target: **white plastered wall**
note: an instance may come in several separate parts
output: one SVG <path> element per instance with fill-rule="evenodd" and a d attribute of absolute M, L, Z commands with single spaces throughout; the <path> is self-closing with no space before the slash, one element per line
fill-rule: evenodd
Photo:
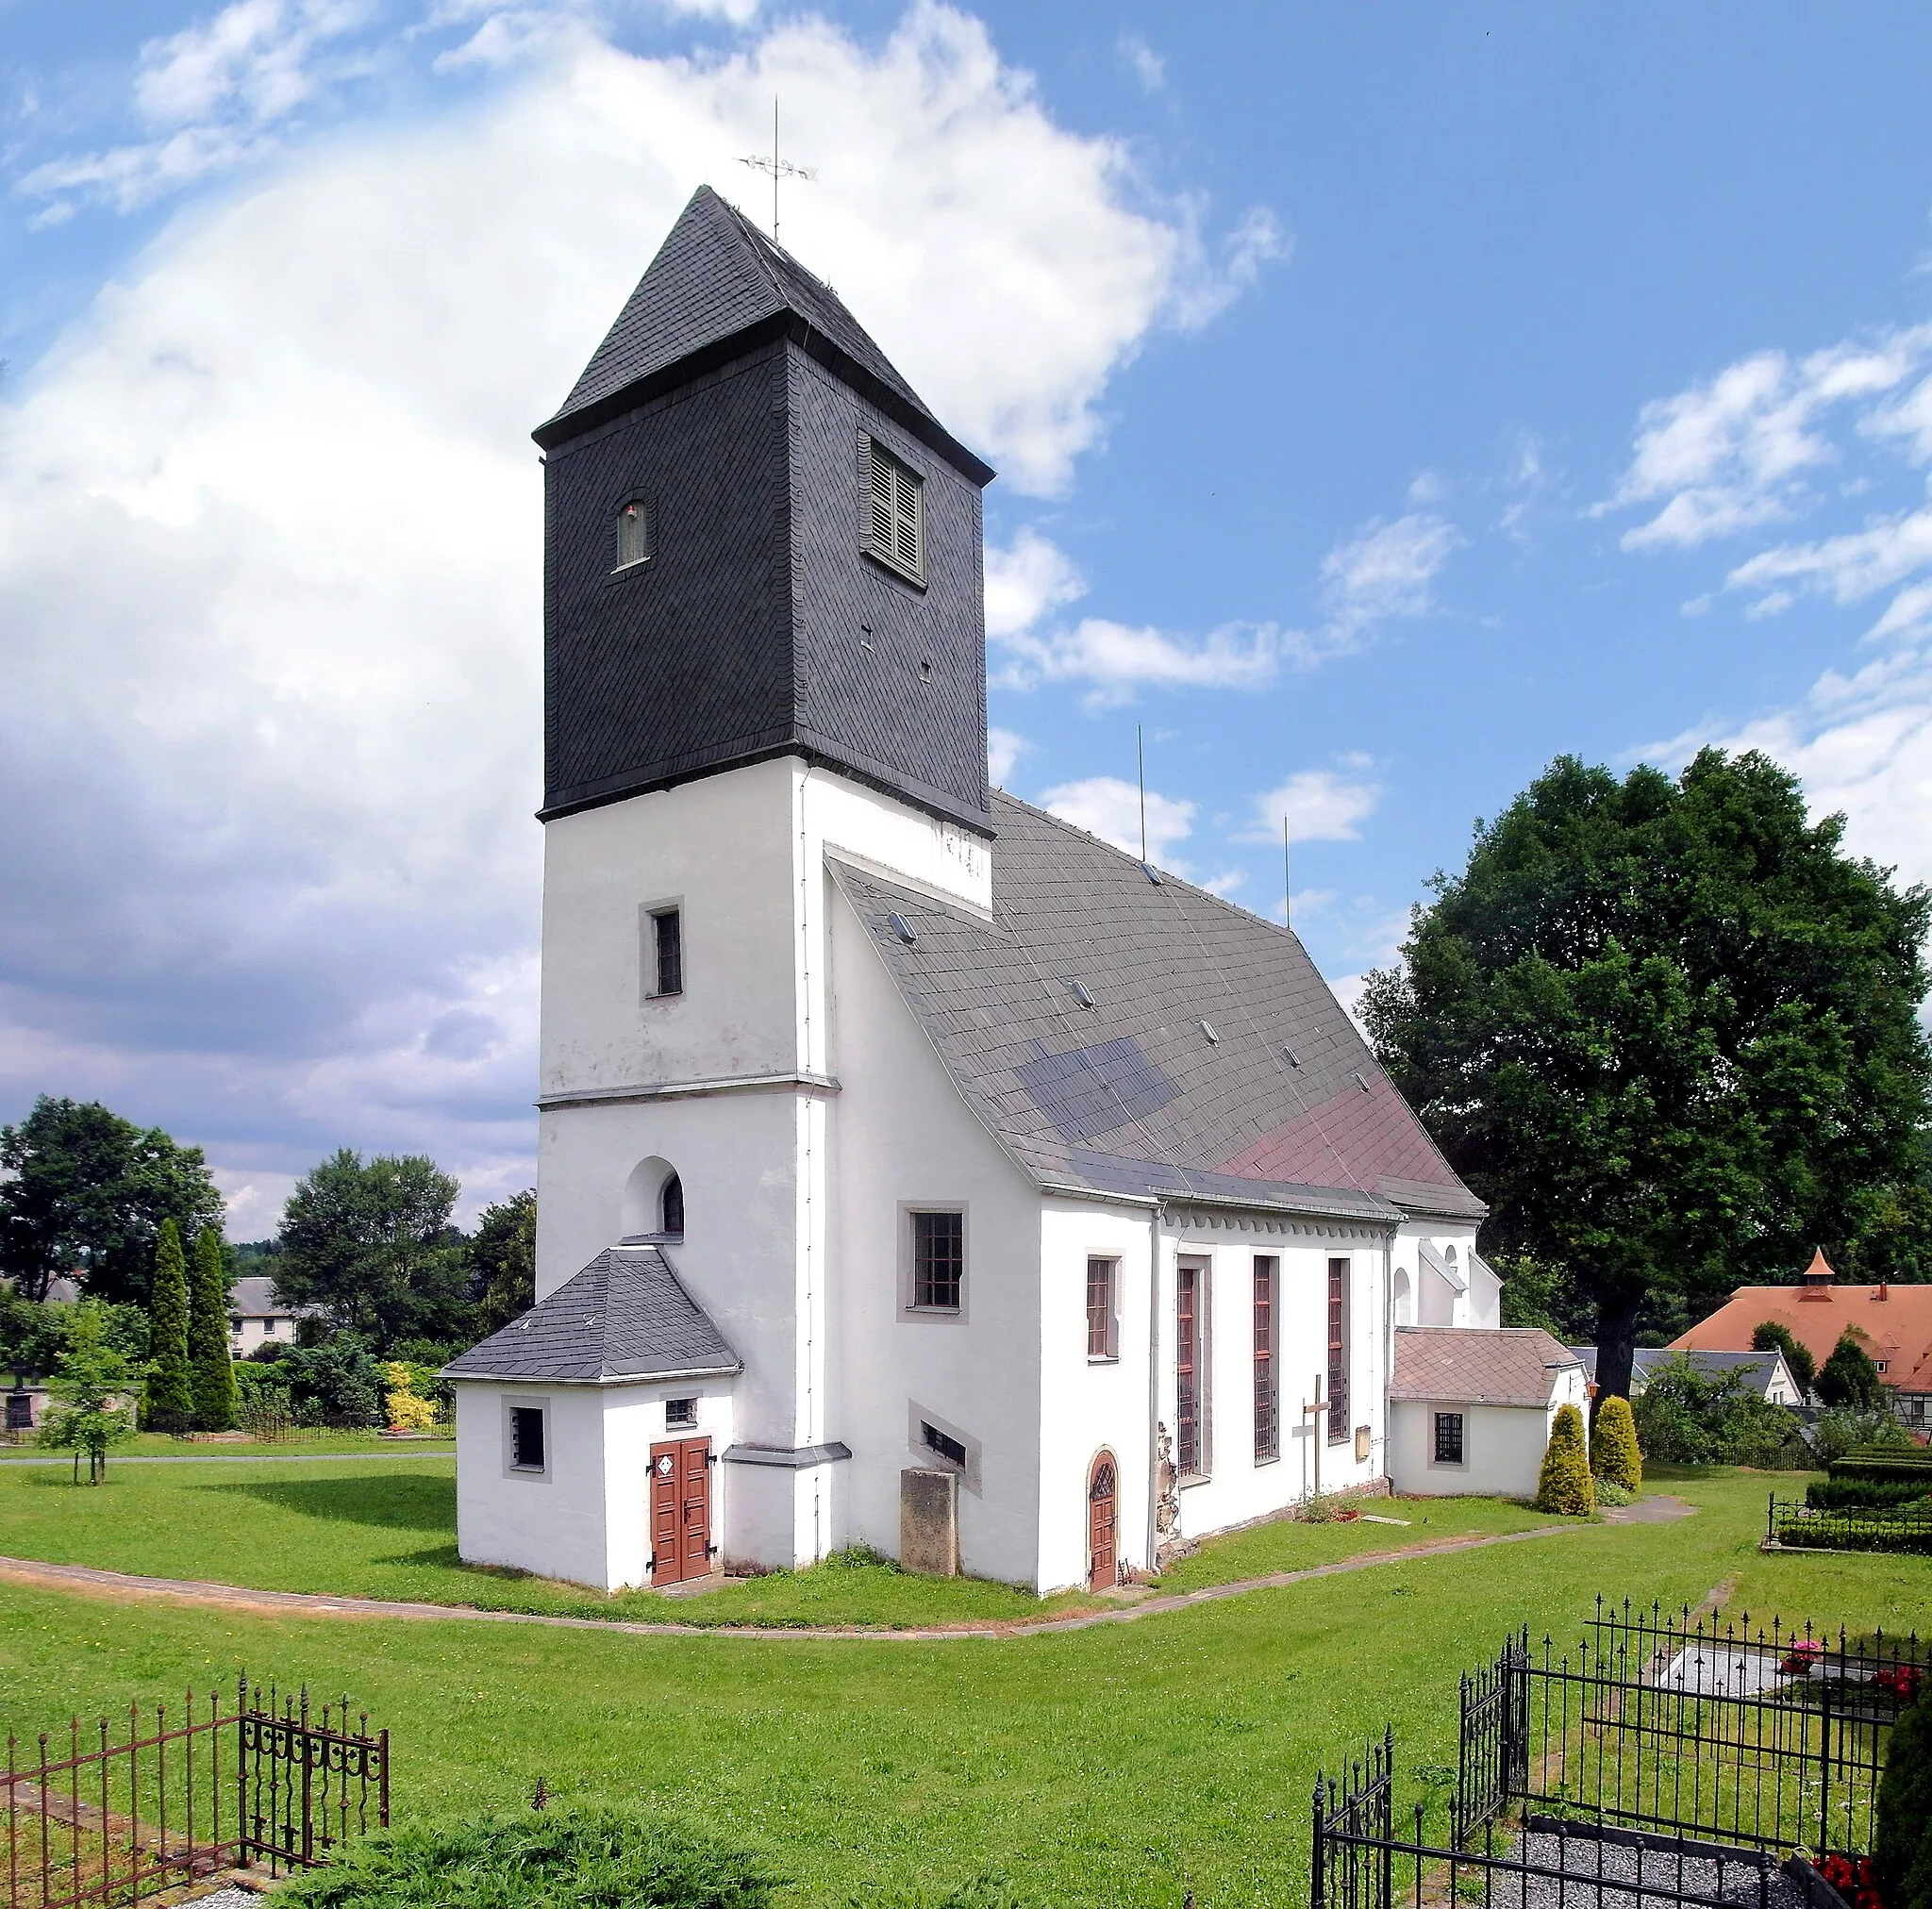
<path fill-rule="evenodd" d="M 1493 1495 L 1528 1499 L 1537 1493 L 1541 1464 L 1557 1410 L 1565 1403 L 1587 1406 L 1587 1391 L 1580 1369 L 1570 1368 L 1558 1372 L 1546 1406 L 1499 1406 L 1445 1401 L 1399 1401 L 1391 1403 L 1391 1479 L 1395 1491 L 1416 1495 Z M 1463 1413 L 1465 1462 L 1459 1467 L 1434 1463 L 1434 1414 L 1441 1410 Z"/>
<path fill-rule="evenodd" d="M 1314 1487 L 1315 1440 L 1320 1439 L 1321 1487 L 1324 1493 L 1374 1484 L 1384 1475 L 1387 1352 L 1388 1232 L 1384 1227 L 1336 1221 L 1179 1213 L 1162 1240 L 1161 1417 L 1171 1432 L 1175 1423 L 1174 1279 L 1181 1257 L 1208 1261 L 1207 1329 L 1204 1337 L 1207 1475 L 1179 1485 L 1180 1535 L 1193 1538 L 1266 1516 L 1304 1501 Z M 1280 1260 L 1274 1360 L 1279 1395 L 1279 1459 L 1257 1461 L 1254 1448 L 1253 1260 L 1262 1253 Z M 1326 1393 L 1328 1260 L 1331 1256 L 1350 1259 L 1346 1338 L 1350 1396 L 1345 1437 L 1329 1443 L 1325 1419 L 1302 1415 L 1319 1376 Z M 1356 1427 L 1369 1430 L 1367 1455 L 1356 1458 Z"/>
<path fill-rule="evenodd" d="M 1396 1231 L 1392 1251 L 1392 1325 L 1497 1326 L 1500 1284 L 1476 1264 L 1476 1223 L 1419 1215 L 1405 1221 Z M 1452 1254 L 1462 1283 L 1460 1289 L 1425 1264 L 1421 1250 L 1424 1241 L 1446 1263 Z"/>
<path fill-rule="evenodd" d="M 824 877 L 838 1007 L 834 1041 L 841 1091 L 827 1110 L 835 1161 L 831 1204 L 834 1430 L 856 1454 L 844 1464 L 850 1538 L 898 1554 L 900 1470 L 940 1461 L 913 1444 L 915 1406 L 967 1445 L 971 1458 L 958 1493 L 961 1568 L 970 1574 L 1034 1585 L 1038 1574 L 1041 1244 L 1038 1192 L 969 1109 L 893 982 L 870 935 L 828 875 Z M 965 1209 L 966 1262 L 962 1308 L 958 1316 L 913 1315 L 905 1304 L 909 1211 L 922 1206 Z"/>

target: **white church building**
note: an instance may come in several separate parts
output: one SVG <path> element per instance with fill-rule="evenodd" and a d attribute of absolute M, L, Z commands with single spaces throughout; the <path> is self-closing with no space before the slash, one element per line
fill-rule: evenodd
<path fill-rule="evenodd" d="M 1294 936 L 987 786 L 981 491 L 993 473 L 931 415 L 833 293 L 708 189 L 695 194 L 560 412 L 535 434 L 546 456 L 546 761 L 538 1264 L 535 1309 L 456 1361 L 461 1554 L 599 1586 L 687 1585 L 733 1567 L 798 1567 L 848 1546 L 1039 1588 L 1110 1585 L 1172 1545 L 1387 1476 L 1397 1329 L 1496 1326 L 1499 1285 L 1475 1250 L 1482 1213 L 1375 1063 Z"/>

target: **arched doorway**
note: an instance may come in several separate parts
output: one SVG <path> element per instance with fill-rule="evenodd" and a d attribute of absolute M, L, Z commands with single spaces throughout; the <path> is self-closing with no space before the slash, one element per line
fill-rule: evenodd
<path fill-rule="evenodd" d="M 1090 1590 L 1097 1591 L 1113 1587 L 1119 1582 L 1115 1540 L 1116 1524 L 1117 1466 L 1110 1451 L 1099 1453 L 1091 1469 L 1088 1495 L 1090 1573 L 1088 1582 Z"/>

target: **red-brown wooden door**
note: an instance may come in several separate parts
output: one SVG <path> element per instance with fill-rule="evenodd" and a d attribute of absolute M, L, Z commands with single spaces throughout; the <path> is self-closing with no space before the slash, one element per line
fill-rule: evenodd
<path fill-rule="evenodd" d="M 710 1545 L 709 1442 L 708 1437 L 654 1445 L 651 1453 L 651 1533 L 653 1551 L 652 1581 L 659 1585 L 701 1578 L 708 1572 Z"/>
<path fill-rule="evenodd" d="M 1118 1578 L 1115 1544 L 1115 1521 L 1117 1488 L 1117 1468 L 1110 1453 L 1103 1453 L 1095 1462 L 1091 1474 L 1088 1500 L 1089 1506 L 1090 1591 L 1114 1587 Z"/>

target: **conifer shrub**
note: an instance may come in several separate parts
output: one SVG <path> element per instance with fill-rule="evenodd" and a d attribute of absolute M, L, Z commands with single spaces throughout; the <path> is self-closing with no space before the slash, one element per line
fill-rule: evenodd
<path fill-rule="evenodd" d="M 1589 1464 L 1582 1415 L 1574 1404 L 1559 1406 L 1542 1463 L 1536 1503 L 1541 1512 L 1569 1516 L 1589 1516 L 1594 1511 L 1595 1496 Z"/>
<path fill-rule="evenodd" d="M 175 1434 L 192 1429 L 195 1405 L 189 1352 L 190 1307 L 186 1264 L 177 1225 L 172 1218 L 163 1220 L 159 1231 L 150 1304 L 150 1340 L 153 1362 L 148 1386 L 148 1424 L 155 1430 Z"/>
<path fill-rule="evenodd" d="M 1612 1396 L 1600 1402 L 1590 1444 L 1589 1458 L 1591 1471 L 1599 1482 L 1611 1482 L 1632 1496 L 1641 1490 L 1641 1458 L 1632 1408 L 1627 1398 Z"/>
<path fill-rule="evenodd" d="M 195 1421 L 199 1430 L 216 1432 L 231 1430 L 236 1423 L 237 1393 L 230 1353 L 225 1258 L 219 1231 L 208 1226 L 197 1235 L 190 1292 L 189 1344 Z"/>
<path fill-rule="evenodd" d="M 1874 1364 L 1851 1328 L 1845 1330 L 1816 1377 L 1816 1390 L 1825 1406 L 1862 1412 L 1881 1411 L 1887 1404 L 1887 1393 Z"/>
<path fill-rule="evenodd" d="M 1894 1724 L 1874 1807 L 1872 1853 L 1878 1883 L 1890 1909 L 1932 1909 L 1932 1686 L 1921 1685 L 1924 1693 L 1901 1711 Z"/>
<path fill-rule="evenodd" d="M 330 1867 L 283 1884 L 274 1896 L 279 1909 L 771 1909 L 780 1879 L 758 1858 L 664 1820 L 618 1808 L 553 1809 L 491 1816 L 447 1825 L 386 1832 L 351 1845 Z"/>

